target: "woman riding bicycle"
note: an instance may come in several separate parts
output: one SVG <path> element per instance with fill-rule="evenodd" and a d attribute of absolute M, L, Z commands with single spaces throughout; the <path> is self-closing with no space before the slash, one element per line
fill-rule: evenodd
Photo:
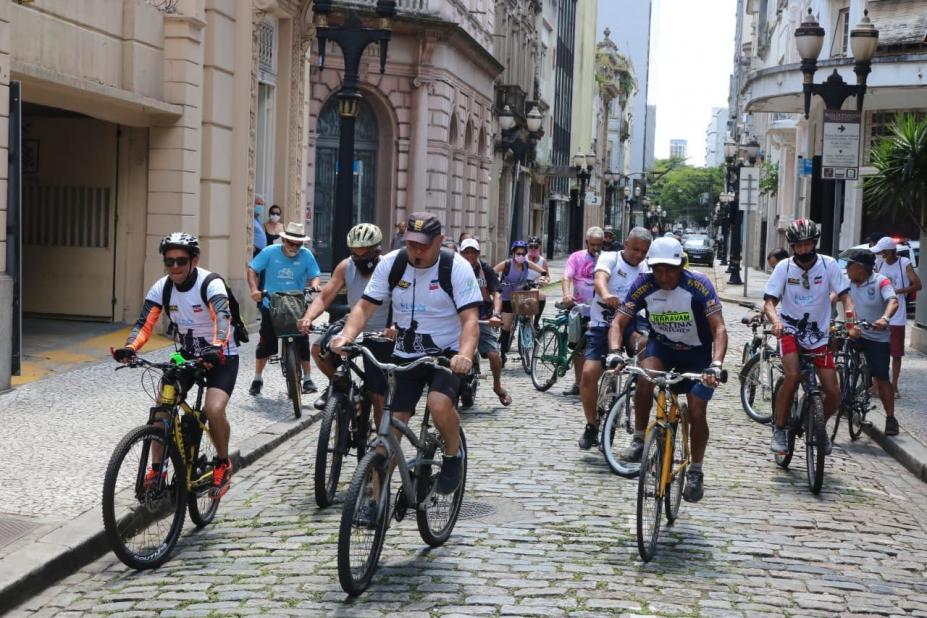
<path fill-rule="evenodd" d="M 527 256 L 529 247 L 528 243 L 523 240 L 517 240 L 512 243 L 510 251 L 511 257 L 501 262 L 494 267 L 495 271 L 501 275 L 502 313 L 503 323 L 500 340 L 503 363 L 510 348 L 513 316 L 513 311 L 511 299 L 512 292 L 526 290 L 534 283 L 528 274 L 533 271 L 540 274 L 536 281 L 540 286 L 547 282 L 548 272 L 546 268 L 528 260 Z"/>
<path fill-rule="evenodd" d="M 548 271 L 548 264 L 546 259 L 541 254 L 541 239 L 537 236 L 529 236 L 527 240 L 528 248 L 527 257 L 528 261 Z M 540 318 L 544 311 L 546 304 L 546 298 L 543 292 L 539 292 L 538 313 L 535 315 L 534 324 L 536 330 L 540 330 Z M 539 287 L 545 285 L 550 280 L 534 270 L 529 270 L 528 275 L 529 280 L 538 283 Z M 540 281 L 543 276 L 545 281 Z"/>

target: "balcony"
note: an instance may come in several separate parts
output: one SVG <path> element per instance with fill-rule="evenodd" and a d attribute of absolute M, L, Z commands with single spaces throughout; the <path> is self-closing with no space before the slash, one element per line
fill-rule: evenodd
<path fill-rule="evenodd" d="M 399 13 L 429 13 L 429 0 L 397 0 L 397 9 Z M 341 0 L 336 3 L 336 9 L 338 5 L 366 8 L 372 11 L 376 9 L 377 0 Z"/>

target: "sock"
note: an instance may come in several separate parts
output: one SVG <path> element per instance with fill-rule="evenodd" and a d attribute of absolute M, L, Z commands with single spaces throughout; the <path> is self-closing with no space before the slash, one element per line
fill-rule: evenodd
<path fill-rule="evenodd" d="M 689 470 L 692 472 L 701 472 L 702 470 L 702 463 L 696 463 L 694 462 L 689 465 Z"/>
<path fill-rule="evenodd" d="M 261 382 L 263 381 L 262 374 L 258 372 L 255 372 L 253 380 L 256 381 Z"/>

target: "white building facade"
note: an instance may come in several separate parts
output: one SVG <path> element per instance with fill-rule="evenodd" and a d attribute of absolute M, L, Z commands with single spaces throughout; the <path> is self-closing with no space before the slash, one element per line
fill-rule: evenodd
<path fill-rule="evenodd" d="M 724 163 L 724 145 L 728 122 L 728 108 L 714 107 L 712 110 L 711 117 L 706 131 L 705 154 L 705 167 L 717 167 Z"/>

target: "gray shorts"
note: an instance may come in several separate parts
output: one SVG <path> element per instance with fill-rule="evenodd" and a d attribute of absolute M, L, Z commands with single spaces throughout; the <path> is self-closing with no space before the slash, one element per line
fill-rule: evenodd
<path fill-rule="evenodd" d="M 477 350 L 480 355 L 485 358 L 490 352 L 497 352 L 501 349 L 498 340 L 494 334 L 490 325 L 486 324 L 479 324 L 479 337 Z"/>

